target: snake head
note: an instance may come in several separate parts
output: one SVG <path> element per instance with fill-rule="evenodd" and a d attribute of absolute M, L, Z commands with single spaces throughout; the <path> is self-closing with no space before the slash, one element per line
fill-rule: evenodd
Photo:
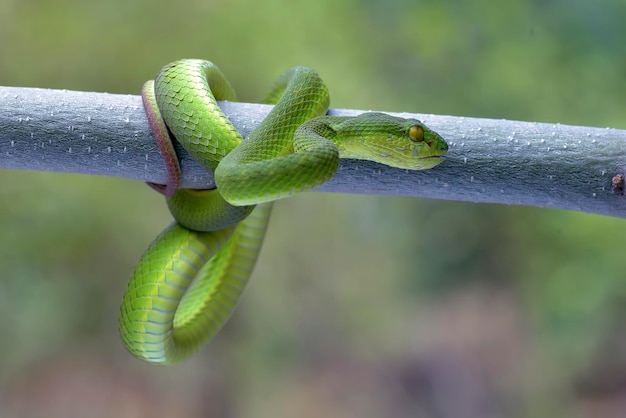
<path fill-rule="evenodd" d="M 418 120 L 401 118 L 382 113 L 368 112 L 351 119 L 344 124 L 352 127 L 344 126 L 347 132 L 351 132 L 352 139 L 345 142 L 351 144 L 349 151 L 342 153 L 342 157 L 370 160 L 394 167 L 411 170 L 420 170 L 432 168 L 443 161 L 442 157 L 448 150 L 448 145 L 442 137 Z"/>

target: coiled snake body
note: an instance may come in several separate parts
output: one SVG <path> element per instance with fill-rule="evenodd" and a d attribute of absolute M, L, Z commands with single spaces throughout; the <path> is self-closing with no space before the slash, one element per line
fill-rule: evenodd
<path fill-rule="evenodd" d="M 394 167 L 415 170 L 429 169 L 439 164 L 448 147 L 444 139 L 416 119 L 403 119 L 380 113 L 367 113 L 354 117 L 324 117 L 330 101 L 327 88 L 315 71 L 301 66 L 289 70 L 276 81 L 264 102 L 275 103 L 274 108 L 245 141 L 218 107 L 216 100 L 237 100 L 234 91 L 220 70 L 211 62 L 199 60 L 180 60 L 165 66 L 153 81 L 145 83 L 143 93 L 147 114 L 170 173 L 168 186 L 153 186 L 167 196 L 167 203 L 176 221 L 163 231 L 144 253 L 131 278 L 121 306 L 120 331 L 125 345 L 132 354 L 149 362 L 167 364 L 186 358 L 217 333 L 232 312 L 256 262 L 266 230 L 273 201 L 310 189 L 330 179 L 337 170 L 340 158 L 368 159 Z M 217 188 L 205 191 L 178 189 L 180 169 L 167 131 L 204 167 L 213 172 Z"/>

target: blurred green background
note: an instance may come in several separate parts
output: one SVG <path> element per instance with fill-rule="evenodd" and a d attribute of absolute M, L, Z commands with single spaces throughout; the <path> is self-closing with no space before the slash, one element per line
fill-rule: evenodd
<path fill-rule="evenodd" d="M 309 193 L 278 203 L 257 269 L 234 316 L 213 342 L 189 361 L 168 369 L 144 364 L 125 352 L 117 332 L 119 304 L 133 267 L 148 244 L 171 219 L 161 198 L 140 182 L 62 174 L 1 171 L 0 180 L 0 417 L 405 417 L 611 417 L 626 409 L 625 221 L 617 219 L 554 210 L 400 198 Z M 207 58 L 217 63 L 232 81 L 243 101 L 257 101 L 277 75 L 294 64 L 315 67 L 330 87 L 333 107 L 431 113 L 625 128 L 626 10 L 622 0 L 489 1 L 329 0 L 308 1 L 262 0 L 154 2 L 150 1 L 0 1 L 0 85 L 136 94 L 161 66 L 178 58 Z"/>

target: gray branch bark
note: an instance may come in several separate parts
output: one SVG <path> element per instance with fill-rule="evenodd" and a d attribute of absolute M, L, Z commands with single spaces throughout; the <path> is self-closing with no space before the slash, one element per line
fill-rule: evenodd
<path fill-rule="evenodd" d="M 434 169 L 423 171 L 405 171 L 370 162 L 343 159 L 336 177 L 315 191 L 423 197 L 453 200 L 510 204 L 558 208 L 626 218 L 626 200 L 623 190 L 623 177 L 626 167 L 626 130 L 551 124 L 418 114 L 392 113 L 401 116 L 419 118 L 448 140 L 450 149 L 444 162 Z M 164 184 L 166 178 L 165 167 L 149 128 L 139 96 L 26 88 L 0 87 L 0 168 L 63 172 L 122 177 Z M 272 106 L 222 102 L 223 110 L 245 137 L 265 116 Z M 183 188 L 208 188 L 213 186 L 212 176 L 190 158 L 184 150 L 180 149 L 183 172 Z M 363 112 L 358 110 L 332 109 L 328 113 L 335 115 L 353 115 Z"/>

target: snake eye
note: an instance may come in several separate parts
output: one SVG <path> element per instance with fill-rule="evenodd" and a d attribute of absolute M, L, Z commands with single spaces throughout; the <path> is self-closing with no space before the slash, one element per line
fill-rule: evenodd
<path fill-rule="evenodd" d="M 422 142 L 424 139 L 424 131 L 422 127 L 417 125 L 412 125 L 414 126 L 411 126 L 408 132 L 409 137 L 411 141 L 416 142 Z"/>

